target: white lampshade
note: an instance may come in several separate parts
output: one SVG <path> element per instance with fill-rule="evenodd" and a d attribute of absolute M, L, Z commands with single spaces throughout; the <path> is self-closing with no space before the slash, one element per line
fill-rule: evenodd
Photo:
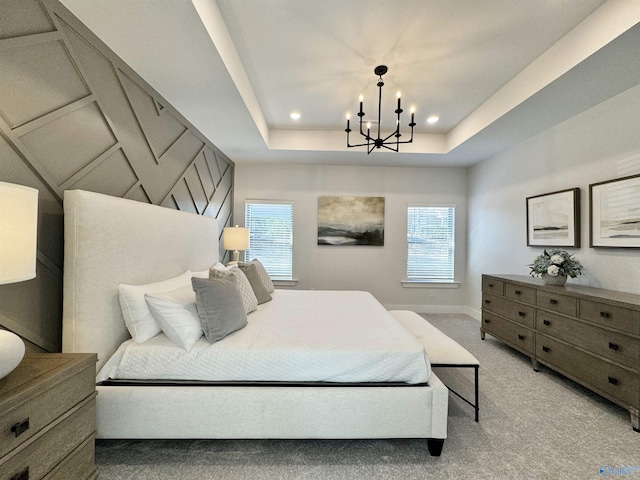
<path fill-rule="evenodd" d="M 228 227 L 224 228 L 223 237 L 223 249 L 228 250 L 236 251 L 243 250 L 247 250 L 249 247 L 249 228 L 236 226 L 234 227 Z"/>
<path fill-rule="evenodd" d="M 28 187 L 4 182 L 0 182 L 0 284 L 14 283 L 31 279 L 36 276 L 37 224 L 38 190 Z"/>

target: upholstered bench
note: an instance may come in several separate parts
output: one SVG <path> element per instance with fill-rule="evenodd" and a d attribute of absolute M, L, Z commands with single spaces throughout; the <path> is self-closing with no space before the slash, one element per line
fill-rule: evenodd
<path fill-rule="evenodd" d="M 389 312 L 418 338 L 425 349 L 432 367 L 457 368 L 473 368 L 475 376 L 475 402 L 470 401 L 458 393 L 449 388 L 449 390 L 475 409 L 475 421 L 479 421 L 479 390 L 478 383 L 479 361 L 467 350 L 416 313 L 411 311 L 394 310 Z"/>

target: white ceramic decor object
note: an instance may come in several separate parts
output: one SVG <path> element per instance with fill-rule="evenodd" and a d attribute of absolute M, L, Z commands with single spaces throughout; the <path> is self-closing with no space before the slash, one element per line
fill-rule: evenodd
<path fill-rule="evenodd" d="M 0 329 L 0 379 L 3 378 L 16 368 L 23 358 L 25 353 L 25 345 L 20 337 L 11 332 Z"/>

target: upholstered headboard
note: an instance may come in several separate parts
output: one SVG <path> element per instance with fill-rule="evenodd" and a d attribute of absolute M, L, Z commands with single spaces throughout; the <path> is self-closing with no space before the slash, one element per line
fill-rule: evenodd
<path fill-rule="evenodd" d="M 98 354 L 98 369 L 112 355 L 120 344 L 129 337 L 121 312 L 118 296 L 118 284 L 144 284 L 165 280 L 190 270 L 195 271 L 207 269 L 218 260 L 218 223 L 212 218 L 86 191 L 74 190 L 64 192 L 64 228 L 65 238 L 63 318 L 63 352 L 94 352 Z"/>

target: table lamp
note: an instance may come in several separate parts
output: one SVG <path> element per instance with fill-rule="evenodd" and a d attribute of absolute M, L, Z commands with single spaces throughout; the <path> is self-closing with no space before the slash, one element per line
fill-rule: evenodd
<path fill-rule="evenodd" d="M 240 227 L 236 225 L 235 227 L 225 227 L 223 233 L 223 249 L 233 251 L 232 261 L 227 265 L 237 263 L 239 259 L 239 250 L 247 250 L 249 247 L 249 229 L 245 227 Z"/>
<path fill-rule="evenodd" d="M 36 275 L 37 225 L 38 190 L 33 188 L 4 182 L 0 182 L 0 285 L 20 282 L 33 279 Z M 25 346 L 20 337 L 4 329 L 0 329 L 0 378 L 4 378 L 21 362 L 25 352 Z"/>

